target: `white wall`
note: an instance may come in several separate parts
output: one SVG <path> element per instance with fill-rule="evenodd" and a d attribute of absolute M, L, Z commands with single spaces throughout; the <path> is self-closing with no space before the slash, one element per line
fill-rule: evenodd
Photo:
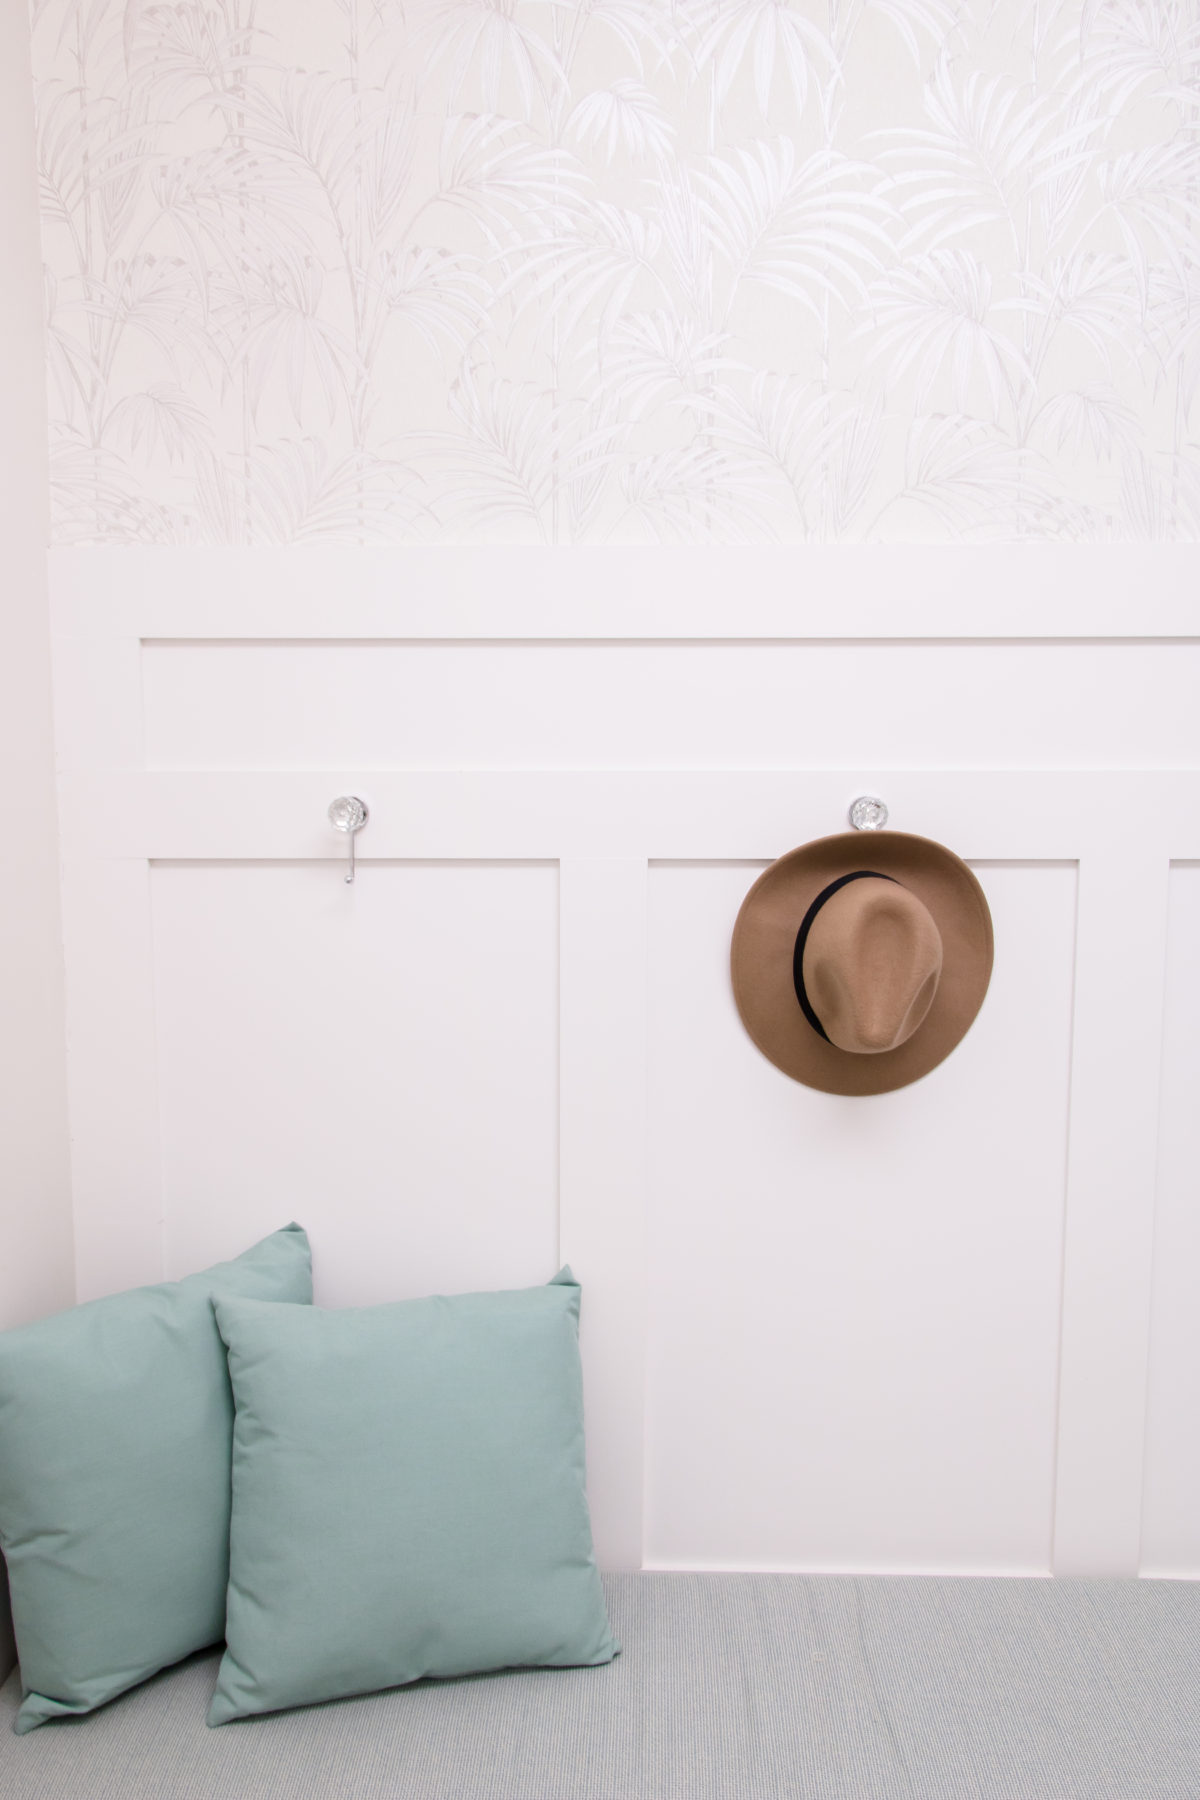
<path fill-rule="evenodd" d="M 0 856 L 0 1200 L 0 1327 L 15 1325 L 70 1303 L 74 1296 L 66 1112 L 64 1022 L 48 619 L 44 551 L 48 514 L 41 272 L 37 238 L 28 26 L 25 7 L 9 3 L 0 9 L 0 413 L 0 544 L 3 550 L 3 606 L 0 615 L 0 771 L 5 793 L 5 825 Z M 0 1670 L 12 1660 L 6 1607 L 0 1595 Z"/>
<path fill-rule="evenodd" d="M 1163 999 L 1192 967 L 1194 886 L 1175 869 L 1200 857 L 1200 795 L 1194 715 L 1200 645 L 1192 550 L 1037 545 L 991 549 L 326 552 L 87 550 L 53 552 L 79 1277 L 84 1295 L 203 1266 L 296 1215 L 313 1234 L 318 1300 L 332 1305 L 546 1279 L 563 1256 L 582 1278 L 590 1482 L 598 1545 L 609 1566 L 1200 1574 L 1187 1296 L 1199 1274 L 1185 1096 L 1200 1076 L 1187 1007 Z M 769 1066 L 742 1031 L 728 985 L 729 938 L 742 895 L 771 856 L 842 826 L 849 800 L 882 792 L 898 827 L 945 841 L 977 866 L 997 924 L 996 974 L 980 1019 L 948 1063 L 908 1090 L 863 1101 L 811 1093 Z M 325 808 L 348 791 L 371 806 L 352 888 Z M 1156 1194 L 1167 1253 L 1155 1273 Z"/>
<path fill-rule="evenodd" d="M 79 1291 L 95 1294 L 229 1254 L 294 1213 L 311 1227 L 325 1300 L 543 1278 L 565 1253 L 585 1280 L 591 1491 L 608 1563 L 1200 1573 L 1188 1386 L 1187 1095 L 1200 1071 L 1165 972 L 1190 980 L 1196 793 L 1197 306 L 1191 0 L 822 7 L 368 5 L 218 0 L 195 39 L 199 10 L 51 0 L 38 10 L 33 62 L 42 145 L 71 1104 Z M 899 826 L 943 838 L 978 863 L 1002 946 L 989 1006 L 962 1052 L 911 1093 L 850 1106 L 798 1091 L 758 1059 L 731 1013 L 724 962 L 738 895 L 772 855 L 840 825 L 853 792 L 881 787 Z M 372 801 L 360 884 L 341 886 L 324 807 L 347 790 Z"/>

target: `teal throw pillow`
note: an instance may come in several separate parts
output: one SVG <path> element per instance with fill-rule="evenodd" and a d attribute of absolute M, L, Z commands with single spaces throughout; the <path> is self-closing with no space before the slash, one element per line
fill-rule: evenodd
<path fill-rule="evenodd" d="M 272 1307 L 240 1300 L 216 1302 L 235 1394 L 230 1579 L 226 1643 L 208 1723 L 397 1686 L 426 1676 L 449 1677 L 516 1666 L 600 1664 L 616 1654 L 594 1557 L 585 1490 L 577 1283 L 565 1269 L 553 1283 L 535 1289 L 431 1298 L 343 1311 Z"/>
<path fill-rule="evenodd" d="M 300 1227 L 291 1224 L 232 1261 L 185 1278 L 106 1297 L 0 1335 L 0 1544 L 7 1560 L 24 1698 L 14 1726 L 19 1734 L 57 1716 L 89 1712 L 162 1668 L 223 1637 L 228 1562 L 230 1447 L 234 1414 L 225 1351 L 216 1327 L 211 1297 L 253 1296 L 256 1301 L 312 1302 L 309 1242 Z"/>

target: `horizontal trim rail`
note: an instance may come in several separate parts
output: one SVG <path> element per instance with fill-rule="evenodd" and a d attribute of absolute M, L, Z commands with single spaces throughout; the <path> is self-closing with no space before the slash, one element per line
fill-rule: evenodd
<path fill-rule="evenodd" d="M 1040 543 L 987 546 L 940 545 L 735 547 L 660 546 L 565 550 L 536 547 L 345 549 L 318 548 L 169 550 L 149 548 L 54 550 L 48 556 L 55 628 L 61 635 L 91 638 L 124 634 L 157 641 L 183 639 L 767 642 L 846 641 L 1111 641 L 1200 639 L 1197 547 L 1185 544 L 1064 545 Z"/>

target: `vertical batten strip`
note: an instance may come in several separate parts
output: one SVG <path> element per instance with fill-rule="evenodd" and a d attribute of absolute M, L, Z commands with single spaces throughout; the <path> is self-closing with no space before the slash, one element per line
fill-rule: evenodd
<path fill-rule="evenodd" d="M 590 1499 L 598 1560 L 605 1569 L 638 1569 L 642 1563 L 646 1320 L 644 1218 L 646 1133 L 647 945 L 647 863 L 642 857 L 607 860 L 571 859 L 560 863 L 560 1253 L 584 1285 L 582 1327 Z"/>
<path fill-rule="evenodd" d="M 1065 1576 L 1131 1576 L 1138 1573 L 1152 1282 L 1159 1091 L 1170 864 L 1154 847 L 1124 840 L 1090 852 L 1080 861 L 1072 1070 L 1068 1155 L 1053 1572 Z"/>
<path fill-rule="evenodd" d="M 135 636 L 63 631 L 59 628 L 53 639 L 56 753 L 60 773 L 141 769 L 145 767 L 142 641 Z"/>
<path fill-rule="evenodd" d="M 65 860 L 62 878 L 64 943 L 67 978 L 68 1089 L 71 1124 L 77 1298 L 81 1301 L 163 1278 L 162 1207 L 149 864 L 141 859 Z"/>
<path fill-rule="evenodd" d="M 163 1277 L 162 1200 L 150 873 L 147 856 L 112 854 L 109 841 L 96 853 L 92 820 L 83 814 L 73 779 L 81 771 L 126 772 L 144 767 L 141 643 L 135 636 L 59 630 L 55 640 L 55 695 L 63 855 L 61 881 L 67 1004 L 67 1061 L 77 1297 L 82 1300 Z"/>

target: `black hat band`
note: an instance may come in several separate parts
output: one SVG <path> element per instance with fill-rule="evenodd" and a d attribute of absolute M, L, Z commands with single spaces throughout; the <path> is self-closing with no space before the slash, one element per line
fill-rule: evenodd
<path fill-rule="evenodd" d="M 894 882 L 895 878 L 879 872 L 865 869 L 845 874 L 827 885 L 816 897 L 807 910 L 796 937 L 793 956 L 793 980 L 797 999 L 805 1018 L 823 1040 L 831 1042 L 813 1008 L 806 992 L 802 967 L 805 948 L 810 931 L 817 914 L 830 898 L 849 883 L 862 879 L 880 879 Z"/>

